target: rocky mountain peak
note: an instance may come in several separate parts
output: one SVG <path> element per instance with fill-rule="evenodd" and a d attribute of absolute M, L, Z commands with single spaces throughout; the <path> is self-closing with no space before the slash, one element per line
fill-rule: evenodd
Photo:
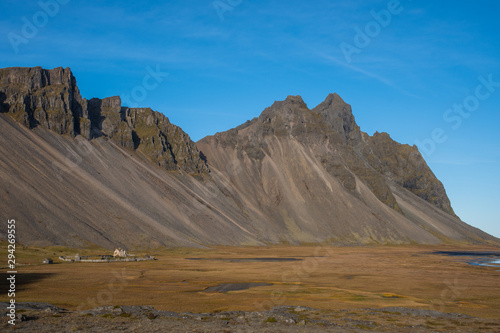
<path fill-rule="evenodd" d="M 335 108 L 339 108 L 350 107 L 350 105 L 345 102 L 337 93 L 330 93 L 321 104 L 324 104 L 327 108 L 332 106 Z"/>
<path fill-rule="evenodd" d="M 305 112 L 309 111 L 309 110 L 306 104 L 303 100 L 301 96 L 293 96 L 289 95 L 285 100 L 281 101 L 276 101 L 269 107 L 264 110 L 260 116 L 260 118 L 268 118 L 281 117 L 284 119 L 292 121 L 294 117 L 300 116 Z"/>
<path fill-rule="evenodd" d="M 295 104 L 298 105 L 302 107 L 307 107 L 306 103 L 305 103 L 300 95 L 288 95 L 286 99 L 282 102 L 285 104 L 289 104 L 291 105 Z"/>
<path fill-rule="evenodd" d="M 301 96 L 289 96 L 283 101 L 276 101 L 269 107 L 264 110 L 259 117 L 257 122 L 250 124 L 256 126 L 257 132 L 265 136 L 267 135 L 286 136 L 290 135 L 295 136 L 299 136 L 303 133 L 305 125 L 315 123 L 314 117 Z"/>
<path fill-rule="evenodd" d="M 359 126 L 356 124 L 354 116 L 353 117 L 351 106 L 343 101 L 343 99 L 338 94 L 334 93 L 328 95 L 324 101 L 310 111 L 320 114 L 323 120 L 331 130 L 338 132 L 346 141 L 357 142 L 361 141 L 361 134 Z"/>
<path fill-rule="evenodd" d="M 351 106 L 343 101 L 337 93 L 329 94 L 325 101 L 315 107 L 311 111 L 303 100 L 301 96 L 289 96 L 283 101 L 275 101 L 272 106 L 265 109 L 259 117 L 259 123 L 262 128 L 263 134 L 272 134 L 280 136 L 285 135 L 291 135 L 296 137 L 300 140 L 310 142 L 315 141 L 319 142 L 328 137 L 334 142 L 343 143 L 348 143 L 355 145 L 361 142 L 361 132 L 352 113 Z"/>

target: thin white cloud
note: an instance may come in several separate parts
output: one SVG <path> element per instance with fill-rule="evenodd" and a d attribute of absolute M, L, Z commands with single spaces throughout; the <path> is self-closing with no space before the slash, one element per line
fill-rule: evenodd
<path fill-rule="evenodd" d="M 316 54 L 321 57 L 327 60 L 343 67 L 359 73 L 363 75 L 374 79 L 390 87 L 395 89 L 408 96 L 413 98 L 420 99 L 420 97 L 409 92 L 405 90 L 390 80 L 384 77 L 361 68 L 347 63 L 340 60 L 335 57 L 329 55 L 319 51 L 317 51 Z"/>
<path fill-rule="evenodd" d="M 440 160 L 430 161 L 430 163 L 435 164 L 450 165 L 454 165 L 469 166 L 483 164 L 496 164 L 500 163 L 499 161 L 491 160 L 454 160 L 448 159 L 450 160 Z"/>

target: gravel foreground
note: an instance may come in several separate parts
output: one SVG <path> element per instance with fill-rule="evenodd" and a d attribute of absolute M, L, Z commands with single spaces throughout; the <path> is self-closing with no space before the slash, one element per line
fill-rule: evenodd
<path fill-rule="evenodd" d="M 210 332 L 238 333 L 255 332 L 458 332 L 500 332 L 500 320 L 477 318 L 459 314 L 399 307 L 390 307 L 378 309 L 334 310 L 320 310 L 298 306 L 279 306 L 267 311 L 255 312 L 235 311 L 197 314 L 160 311 L 148 306 L 106 306 L 86 311 L 68 311 L 46 303 L 16 303 L 16 326 L 9 324 L 6 308 L 9 303 L 0 303 L 3 310 L 1 314 L 1 331 L 38 332 Z"/>

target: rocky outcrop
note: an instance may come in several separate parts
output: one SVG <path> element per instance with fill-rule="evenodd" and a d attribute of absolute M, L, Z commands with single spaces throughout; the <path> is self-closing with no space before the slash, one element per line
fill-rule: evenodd
<path fill-rule="evenodd" d="M 128 128 L 131 130 L 131 141 L 127 141 L 135 147 L 151 158 L 153 162 L 168 170 L 176 170 L 179 168 L 188 173 L 204 174 L 208 174 L 209 170 L 205 158 L 198 149 L 195 144 L 181 128 L 170 123 L 169 119 L 160 113 L 147 108 L 122 108 L 121 113 L 124 120 L 121 124 L 127 123 L 128 127 L 118 128 L 111 136 L 115 141 L 129 140 Z"/>
<path fill-rule="evenodd" d="M 2 105 L 1 112 L 5 112 L 18 121 L 31 128 L 39 126 L 52 130 L 60 134 L 76 135 L 80 133 L 81 97 L 75 79 L 69 69 L 58 68 L 51 70 L 46 70 L 39 67 L 33 68 L 12 68 L 0 69 L 0 98 Z"/>
<path fill-rule="evenodd" d="M 42 127 L 64 135 L 75 136 L 80 135 L 89 140 L 100 137 L 106 137 L 124 148 L 140 151 L 156 164 L 168 170 L 179 170 L 205 177 L 209 172 L 205 159 L 189 136 L 178 127 L 170 123 L 167 117 L 148 108 L 125 108 L 121 106 L 121 100 L 119 96 L 101 99 L 95 98 L 88 100 L 82 99 L 74 77 L 70 69 L 57 68 L 50 70 L 36 68 L 10 68 L 0 69 L 0 112 L 9 114 L 13 118 L 30 128 Z"/>
<path fill-rule="evenodd" d="M 330 95 L 320 104 L 310 111 L 320 114 L 324 122 L 332 132 L 339 134 L 341 140 L 346 143 L 358 143 L 361 139 L 361 132 L 359 127 L 356 123 L 352 111 L 351 106 L 343 101 L 341 97 L 335 93 Z"/>
<path fill-rule="evenodd" d="M 443 185 L 436 177 L 426 163 L 416 146 L 411 146 L 398 143 L 391 139 L 388 133 L 376 133 L 372 136 L 365 135 L 365 141 L 366 145 L 363 150 L 363 155 L 373 168 L 402 187 L 408 190 L 437 207 L 450 214 L 455 215 L 450 202 Z"/>

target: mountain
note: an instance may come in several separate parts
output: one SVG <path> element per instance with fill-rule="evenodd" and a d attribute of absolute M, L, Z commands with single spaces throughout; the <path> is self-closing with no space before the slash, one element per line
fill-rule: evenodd
<path fill-rule="evenodd" d="M 162 114 L 147 108 L 124 108 L 119 97 L 82 99 L 71 69 L 50 69 L 34 68 L 0 68 L 0 205 L 6 219 L 16 219 L 17 241 L 29 245 L 53 245 L 143 248 L 161 246 L 256 245 L 284 243 L 294 244 L 328 242 L 337 244 L 464 243 L 499 244 L 497 239 L 461 221 L 454 213 L 443 186 L 428 167 L 416 147 L 398 144 L 385 133 L 366 134 L 360 131 L 349 106 L 335 93 L 315 108 L 309 109 L 299 96 L 292 96 L 265 109 L 260 116 L 232 130 L 207 137 L 196 143 Z M 0 231 L 0 236 L 6 239 L 6 231 Z"/>
<path fill-rule="evenodd" d="M 290 96 L 284 101 L 276 102 L 258 117 L 232 130 L 202 139 L 197 145 L 207 157 L 212 171 L 217 170 L 231 182 L 240 197 L 246 198 L 246 209 L 259 218 L 255 223 L 269 235 L 273 242 L 284 241 L 313 242 L 324 239 L 338 243 L 404 243 L 409 242 L 428 243 L 493 240 L 490 236 L 464 223 L 455 215 L 443 186 L 429 168 L 416 147 L 397 143 L 387 133 L 376 133 L 372 137 L 362 132 L 356 123 L 350 106 L 336 94 L 331 94 L 318 106 L 310 110 L 300 96 Z"/>

